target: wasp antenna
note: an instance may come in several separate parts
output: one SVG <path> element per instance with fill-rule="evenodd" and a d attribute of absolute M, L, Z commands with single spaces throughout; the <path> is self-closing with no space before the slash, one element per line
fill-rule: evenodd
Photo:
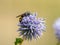
<path fill-rule="evenodd" d="M 18 16 L 15 17 L 17 18 L 21 16 L 22 15 L 18 15 Z"/>

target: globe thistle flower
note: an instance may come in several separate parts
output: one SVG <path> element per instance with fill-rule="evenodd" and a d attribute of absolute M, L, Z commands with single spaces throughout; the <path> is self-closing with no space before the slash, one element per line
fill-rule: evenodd
<path fill-rule="evenodd" d="M 53 26 L 55 33 L 56 37 L 60 43 L 60 18 L 59 18 L 54 22 Z"/>
<path fill-rule="evenodd" d="M 30 15 L 24 16 L 21 21 L 20 23 L 19 21 L 18 27 L 19 25 L 19 30 L 17 31 L 20 31 L 20 37 L 21 35 L 23 39 L 26 39 L 31 40 L 32 38 L 36 38 L 35 39 L 40 36 L 42 35 L 45 30 L 46 26 L 45 23 L 45 19 L 43 18 L 36 18 L 36 13 L 32 13 L 34 14 L 30 13 Z M 27 12 L 26 11 L 26 13 L 27 13 Z"/>

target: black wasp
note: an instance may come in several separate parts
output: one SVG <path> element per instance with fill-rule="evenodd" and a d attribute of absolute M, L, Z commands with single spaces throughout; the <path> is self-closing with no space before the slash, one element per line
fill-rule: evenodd
<path fill-rule="evenodd" d="M 19 18 L 19 22 L 21 22 L 23 17 L 26 16 L 28 16 L 32 13 L 28 12 L 26 12 L 22 14 L 17 16 L 16 18 Z"/>

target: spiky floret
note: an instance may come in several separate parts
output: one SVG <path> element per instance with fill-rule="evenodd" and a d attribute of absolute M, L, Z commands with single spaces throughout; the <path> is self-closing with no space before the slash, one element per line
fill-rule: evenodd
<path fill-rule="evenodd" d="M 43 18 L 39 18 L 41 19 L 36 18 L 36 14 L 30 14 L 28 17 L 28 15 L 23 17 L 21 22 L 19 22 L 18 27 L 19 25 L 20 36 L 21 34 L 23 38 L 26 39 L 30 39 L 31 40 L 32 38 L 36 38 L 35 39 L 40 36 L 42 35 L 43 31 L 45 31 L 46 26 L 45 23 L 45 19 Z"/>
<path fill-rule="evenodd" d="M 58 18 L 54 23 L 53 25 L 54 31 L 55 34 L 57 39 L 58 39 L 59 42 L 60 40 L 60 18 Z"/>

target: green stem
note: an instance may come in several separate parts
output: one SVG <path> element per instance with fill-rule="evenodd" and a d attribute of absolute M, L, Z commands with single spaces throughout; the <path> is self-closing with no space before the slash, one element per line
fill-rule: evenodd
<path fill-rule="evenodd" d="M 22 45 L 23 39 L 21 38 L 16 38 L 15 45 L 19 45 L 17 44 Z"/>
<path fill-rule="evenodd" d="M 57 45 L 60 45 L 60 42 L 58 42 Z"/>

